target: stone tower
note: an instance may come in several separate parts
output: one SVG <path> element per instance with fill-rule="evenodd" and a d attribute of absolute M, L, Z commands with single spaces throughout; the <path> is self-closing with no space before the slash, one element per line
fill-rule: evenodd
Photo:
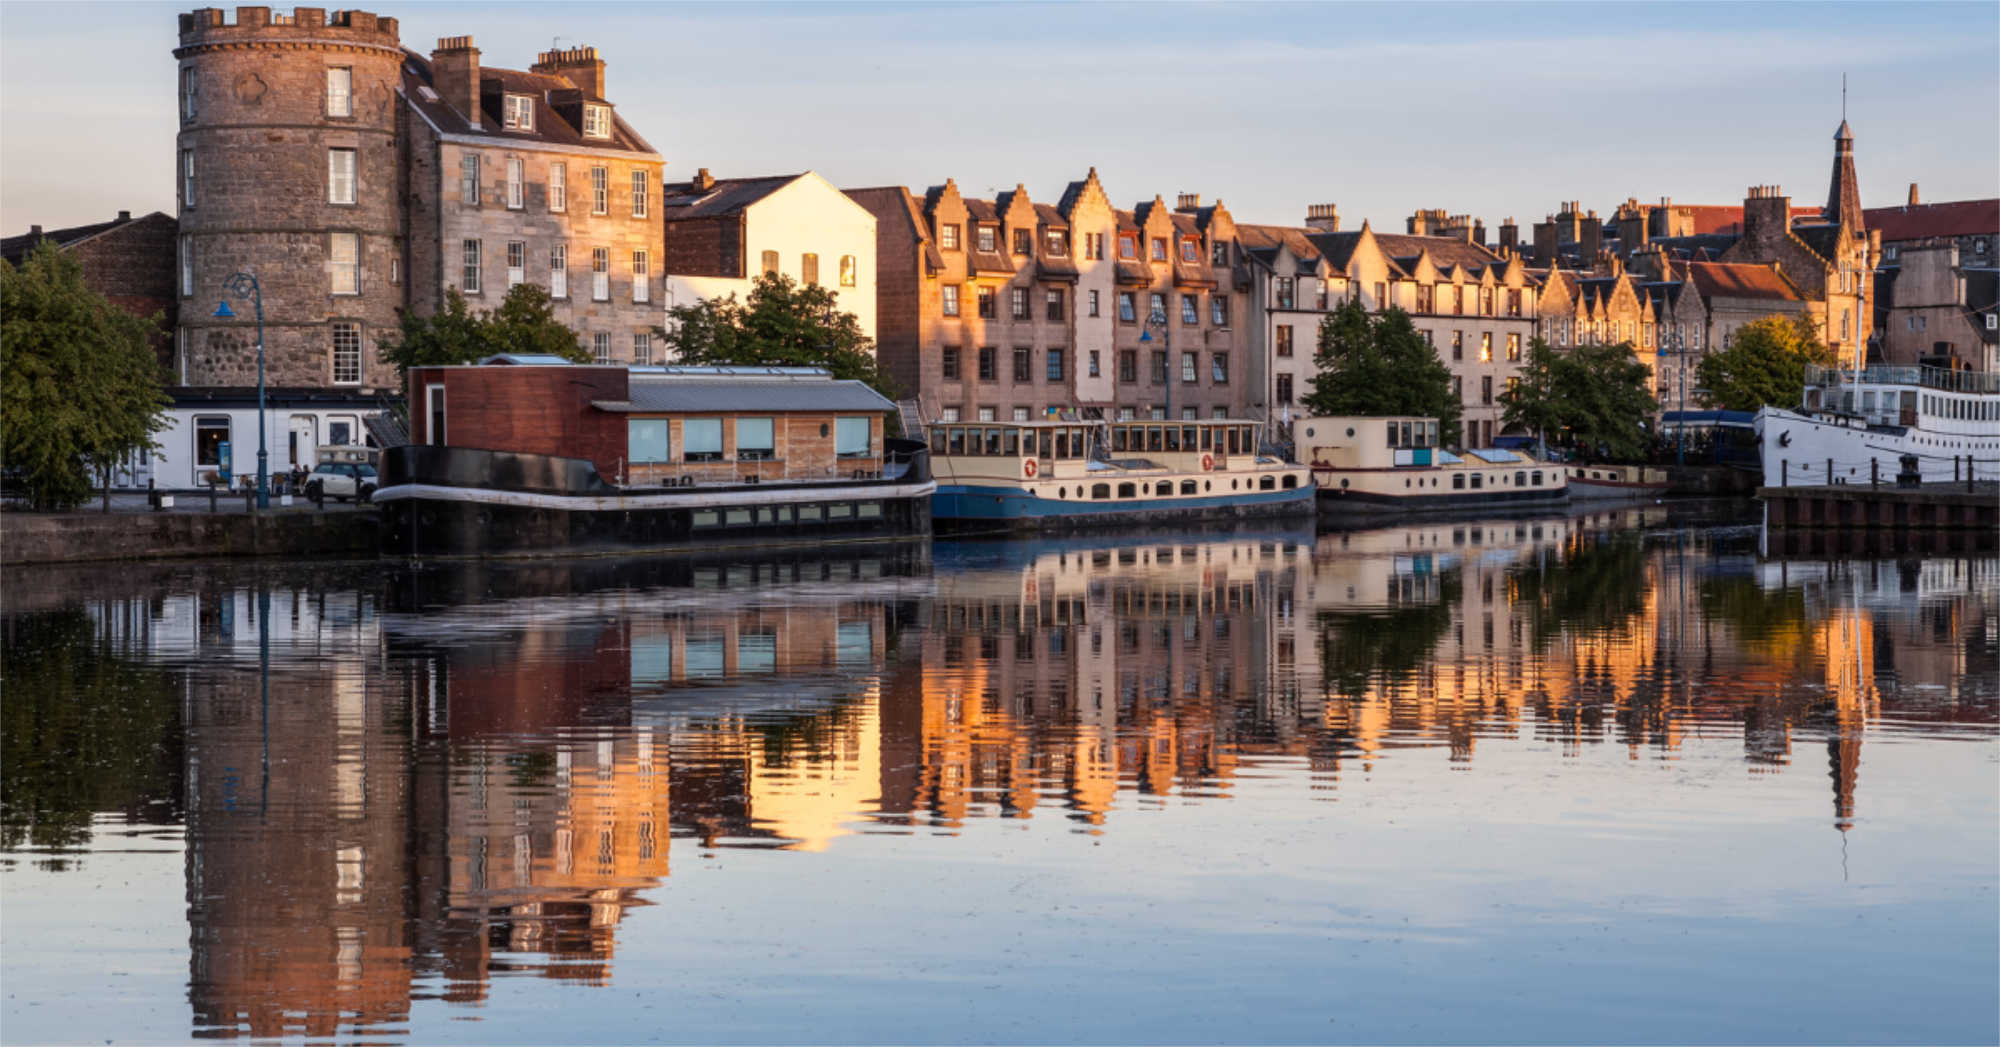
<path fill-rule="evenodd" d="M 225 292 L 224 283 L 237 271 L 255 275 L 262 290 L 267 385 L 395 389 L 395 370 L 376 360 L 375 339 L 395 325 L 404 296 L 402 207 L 398 196 L 398 85 L 402 60 L 396 20 L 365 12 L 300 7 L 288 16 L 263 7 L 237 7 L 232 22 L 222 9 L 206 8 L 179 16 L 176 178 L 180 229 L 178 287 L 181 303 L 175 380 L 183 384 L 247 386 L 256 383 L 255 311 L 249 296 Z M 218 320 L 211 315 L 226 296 L 236 317 Z"/>

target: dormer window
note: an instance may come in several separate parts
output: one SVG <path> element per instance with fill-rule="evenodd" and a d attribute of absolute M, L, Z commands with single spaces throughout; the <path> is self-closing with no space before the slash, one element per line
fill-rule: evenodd
<path fill-rule="evenodd" d="M 608 139 L 611 134 L 611 120 L 609 107 L 598 105 L 585 105 L 582 134 L 587 138 Z"/>
<path fill-rule="evenodd" d="M 1044 247 L 1046 255 L 1053 257 L 1066 257 L 1068 253 L 1068 239 L 1066 230 L 1050 228 L 1044 231 Z"/>
<path fill-rule="evenodd" d="M 1150 253 L 1152 261 L 1167 261 L 1167 246 L 1165 238 L 1153 238 L 1150 242 Z"/>
<path fill-rule="evenodd" d="M 997 250 L 997 230 L 994 226 L 982 224 L 976 227 L 976 251 L 990 253 Z"/>
<path fill-rule="evenodd" d="M 1194 237 L 1183 237 L 1181 244 L 1181 262 L 1189 264 L 1195 264 L 1199 262 L 1200 253 L 1199 240 Z"/>
<path fill-rule="evenodd" d="M 1119 255 L 1120 259 L 1135 260 L 1138 256 L 1136 234 L 1122 232 L 1119 236 Z"/>
<path fill-rule="evenodd" d="M 508 130 L 532 132 L 534 128 L 534 114 L 533 99 L 528 95 L 506 94 L 503 100 L 503 127 Z"/>

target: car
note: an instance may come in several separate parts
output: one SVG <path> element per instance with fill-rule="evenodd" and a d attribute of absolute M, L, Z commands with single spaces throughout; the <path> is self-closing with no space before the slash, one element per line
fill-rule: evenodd
<path fill-rule="evenodd" d="M 323 462 L 310 475 L 305 485 L 305 494 L 316 501 L 328 497 L 343 501 L 352 499 L 362 503 L 370 500 L 377 486 L 377 473 L 375 468 L 368 464 L 337 462 Z"/>

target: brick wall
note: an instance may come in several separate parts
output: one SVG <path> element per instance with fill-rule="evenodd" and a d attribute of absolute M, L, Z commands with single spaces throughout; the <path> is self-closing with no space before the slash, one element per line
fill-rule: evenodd
<path fill-rule="evenodd" d="M 162 367 L 173 366 L 173 333 L 178 322 L 179 302 L 175 286 L 177 222 L 156 212 L 75 244 L 69 251 L 82 265 L 86 284 L 123 310 L 146 319 L 163 312 L 162 329 L 151 341 Z"/>
<path fill-rule="evenodd" d="M 590 459 L 606 479 L 613 476 L 627 449 L 624 416 L 592 409 L 591 400 L 624 400 L 628 394 L 628 372 L 622 367 L 495 367 L 413 368 L 410 373 L 411 439 L 418 444 L 428 442 L 430 420 L 427 387 L 441 383 L 446 389 L 446 442 L 449 446 Z"/>
<path fill-rule="evenodd" d="M 743 217 L 739 215 L 665 222 L 664 228 L 664 271 L 676 275 L 711 276 L 741 278 L 746 275 L 745 262 L 741 256 L 743 237 Z"/>

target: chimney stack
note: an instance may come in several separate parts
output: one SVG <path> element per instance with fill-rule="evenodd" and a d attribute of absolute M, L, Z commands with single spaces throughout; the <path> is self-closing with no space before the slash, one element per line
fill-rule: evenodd
<path fill-rule="evenodd" d="M 1907 206 L 1920 206 L 1919 188 L 1918 183 L 1912 182 L 1909 186 Z"/>
<path fill-rule="evenodd" d="M 39 242 L 43 237 L 43 228 L 40 224 L 31 225 L 30 236 L 35 242 Z"/>
<path fill-rule="evenodd" d="M 465 36 L 440 38 L 431 56 L 434 88 L 447 105 L 461 114 L 475 130 L 481 128 L 480 83 L 479 50 L 473 46 L 473 37 Z"/>
<path fill-rule="evenodd" d="M 118 220 L 122 222 L 131 221 L 131 212 L 128 210 L 121 210 L 118 213 Z"/>
<path fill-rule="evenodd" d="M 1586 260 L 1595 259 L 1602 249 L 1602 223 L 1593 208 L 1581 218 L 1577 243 L 1579 256 Z"/>
<path fill-rule="evenodd" d="M 1511 215 L 1503 222 L 1498 231 L 1500 248 L 1504 254 L 1511 254 L 1519 245 L 1519 229 Z"/>
<path fill-rule="evenodd" d="M 1339 232 L 1340 222 L 1336 205 L 1332 203 L 1308 205 L 1305 224 L 1310 228 L 1323 232 Z"/>
<path fill-rule="evenodd" d="M 698 191 L 705 192 L 713 188 L 715 181 L 706 166 L 698 169 L 692 181 L 693 187 Z"/>
<path fill-rule="evenodd" d="M 1178 195 L 1176 210 L 1182 212 L 1190 212 L 1197 211 L 1201 206 L 1201 197 L 1199 193 L 1189 193 L 1183 192 Z"/>
<path fill-rule="evenodd" d="M 542 52 L 530 71 L 539 74 L 564 77 L 588 98 L 605 100 L 605 64 L 598 56 L 594 47 L 579 47 Z"/>

